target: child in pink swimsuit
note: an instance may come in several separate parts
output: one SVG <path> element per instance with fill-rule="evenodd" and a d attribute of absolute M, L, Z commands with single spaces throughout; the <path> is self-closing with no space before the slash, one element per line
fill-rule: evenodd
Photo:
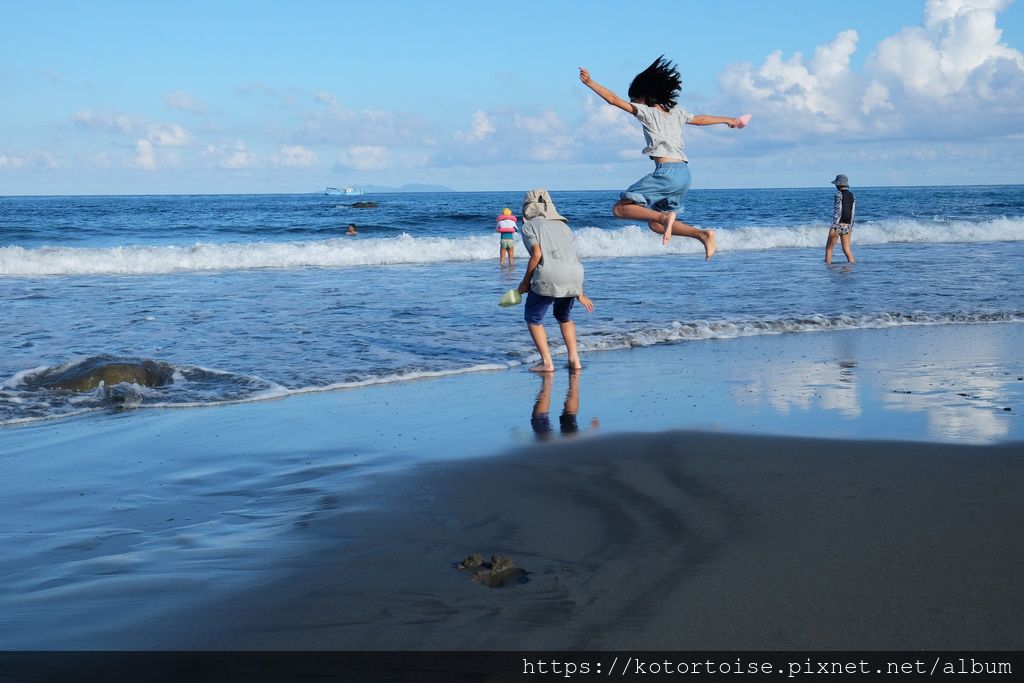
<path fill-rule="evenodd" d="M 515 243 L 514 236 L 517 231 L 517 217 L 513 215 L 510 208 L 504 208 L 502 214 L 496 218 L 497 225 L 496 232 L 500 234 L 499 255 L 499 267 L 503 264 L 507 253 L 508 266 L 513 266 L 514 250 Z"/>

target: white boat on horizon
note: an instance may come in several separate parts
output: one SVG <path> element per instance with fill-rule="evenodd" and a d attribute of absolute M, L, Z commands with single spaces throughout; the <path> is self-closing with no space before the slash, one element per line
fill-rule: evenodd
<path fill-rule="evenodd" d="M 327 187 L 324 194 L 327 195 L 361 195 L 365 194 L 365 191 L 351 187 L 338 188 L 336 187 Z"/>

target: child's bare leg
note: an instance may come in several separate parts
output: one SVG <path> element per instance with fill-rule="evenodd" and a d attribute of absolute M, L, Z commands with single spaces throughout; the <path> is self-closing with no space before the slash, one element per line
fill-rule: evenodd
<path fill-rule="evenodd" d="M 564 323 L 560 323 L 560 328 L 563 339 L 566 345 L 568 357 L 567 366 L 572 369 L 582 369 L 578 353 L 576 334 L 574 322 L 570 320 Z"/>
<path fill-rule="evenodd" d="M 714 230 L 702 230 L 676 219 L 675 212 L 658 212 L 625 200 L 619 200 L 613 207 L 613 213 L 616 217 L 638 220 L 646 220 L 650 229 L 655 232 L 663 235 L 663 244 L 667 244 L 673 235 L 684 236 L 696 239 L 701 242 L 705 249 L 705 259 L 710 260 L 718 248 Z M 668 225 L 672 226 L 671 231 L 665 229 Z"/>
<path fill-rule="evenodd" d="M 851 232 L 841 236 L 840 237 L 841 247 L 849 263 L 853 263 L 854 259 L 851 246 L 852 236 Z"/>
<path fill-rule="evenodd" d="M 827 264 L 831 264 L 832 258 L 832 253 L 839 234 L 833 229 L 829 231 L 829 232 L 825 247 L 825 255 L 824 262 Z"/>
<path fill-rule="evenodd" d="M 673 226 L 676 220 L 676 212 L 672 211 L 664 212 L 662 222 L 664 226 L 662 245 L 667 245 L 669 242 L 674 232 Z"/>
<path fill-rule="evenodd" d="M 706 230 L 697 228 L 679 220 L 675 220 L 672 231 L 674 235 L 689 237 L 697 240 L 701 242 L 705 249 L 705 259 L 709 261 L 717 250 L 717 244 L 715 231 L 711 229 Z"/>
<path fill-rule="evenodd" d="M 627 200 L 619 200 L 613 207 L 613 214 L 620 218 L 644 221 L 648 223 L 651 230 L 663 235 L 663 244 L 667 244 L 671 238 L 672 232 L 669 228 L 675 220 L 676 216 L 675 212 L 660 212 L 631 202 Z"/>
<path fill-rule="evenodd" d="M 528 323 L 528 328 L 536 348 L 541 357 L 541 362 L 529 369 L 534 372 L 554 372 L 554 367 L 549 347 L 545 328 L 539 324 Z"/>

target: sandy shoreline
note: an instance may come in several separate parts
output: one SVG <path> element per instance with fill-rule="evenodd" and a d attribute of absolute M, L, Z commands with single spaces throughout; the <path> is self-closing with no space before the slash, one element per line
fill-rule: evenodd
<path fill-rule="evenodd" d="M 162 647 L 234 649 L 809 649 L 1020 649 L 1024 642 L 1024 540 L 1019 533 L 1024 465 L 1019 448 L 765 438 L 673 432 L 655 435 L 625 435 L 556 443 L 484 462 L 436 464 L 393 480 L 380 507 L 320 521 L 313 532 L 329 541 L 327 550 L 296 561 L 288 576 L 247 595 L 160 621 Z M 473 553 L 506 555 L 529 573 L 529 582 L 491 589 L 474 582 L 451 563 Z"/>
<path fill-rule="evenodd" d="M 1020 648 L 1024 626 L 1024 549 L 1017 528 L 1024 517 L 1021 413 L 1024 370 L 1019 356 L 1024 324 L 906 328 L 771 336 L 585 354 L 586 368 L 574 384 L 563 370 L 546 383 L 522 368 L 209 409 L 138 411 L 0 430 L 9 495 L 2 503 L 0 618 L 3 649 L 100 648 L 471 649 Z M 470 553 L 507 555 L 531 574 L 525 584 L 489 590 L 451 566 Z M 540 402 L 549 402 L 551 442 L 539 444 L 530 421 Z M 578 436 L 562 438 L 558 417 L 565 402 L 578 407 Z"/>

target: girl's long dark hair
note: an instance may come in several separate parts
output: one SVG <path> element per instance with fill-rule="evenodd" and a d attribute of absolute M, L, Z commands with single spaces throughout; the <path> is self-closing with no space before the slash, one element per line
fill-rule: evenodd
<path fill-rule="evenodd" d="M 636 99 L 650 106 L 660 105 L 667 109 L 673 109 L 677 104 L 677 96 L 682 86 L 680 74 L 673 63 L 665 59 L 663 54 L 657 58 L 652 64 L 634 78 L 628 89 L 628 95 L 631 100 Z"/>

